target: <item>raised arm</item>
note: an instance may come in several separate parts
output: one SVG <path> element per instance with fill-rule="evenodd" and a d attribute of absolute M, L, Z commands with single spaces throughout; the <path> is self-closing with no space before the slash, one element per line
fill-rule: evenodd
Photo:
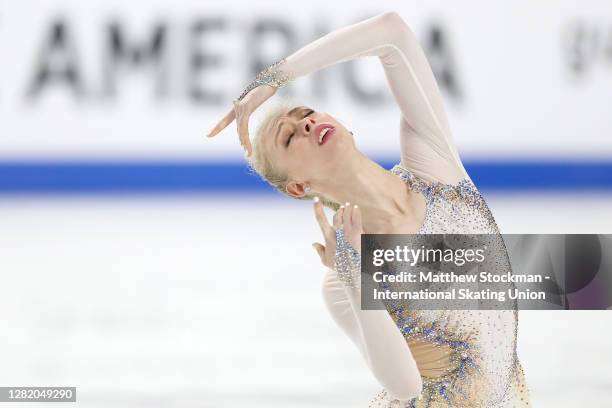
<path fill-rule="evenodd" d="M 327 221 L 320 201 L 314 200 L 315 215 L 325 237 L 326 245 L 316 244 L 322 262 L 330 268 L 325 277 L 323 287 L 323 298 L 333 318 L 358 348 L 374 376 L 390 395 L 400 400 L 407 400 L 418 396 L 422 389 L 422 380 L 416 363 L 409 346 L 393 320 L 382 304 L 380 310 L 361 310 L 360 267 L 360 241 L 362 232 L 361 213 L 357 206 L 341 207 L 335 214 L 333 228 Z"/>
<path fill-rule="evenodd" d="M 278 67 L 279 71 L 293 78 L 303 76 L 334 64 L 365 56 L 377 56 L 380 60 L 393 95 L 401 111 L 400 130 L 401 164 L 426 180 L 453 183 L 468 176 L 462 164 L 452 139 L 440 92 L 432 71 L 424 53 L 412 31 L 400 16 L 394 12 L 388 12 L 351 25 L 338 29 L 305 46 L 288 57 Z"/>
<path fill-rule="evenodd" d="M 365 56 L 377 56 L 380 60 L 393 95 L 400 109 L 400 128 L 401 164 L 425 180 L 455 183 L 464 178 L 469 178 L 464 168 L 452 139 L 441 96 L 435 78 L 423 51 L 412 31 L 396 12 L 388 12 L 351 25 L 338 29 L 308 44 L 263 72 L 251 83 L 234 103 L 234 107 L 213 129 L 208 136 L 214 136 L 236 119 L 240 140 L 249 155 L 252 150 L 248 133 L 249 115 L 274 94 L 277 88 L 285 85 L 291 80 L 332 65 Z"/>

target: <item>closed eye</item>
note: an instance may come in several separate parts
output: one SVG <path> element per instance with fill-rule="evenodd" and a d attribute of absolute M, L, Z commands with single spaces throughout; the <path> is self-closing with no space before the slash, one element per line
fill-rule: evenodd
<path fill-rule="evenodd" d="M 304 118 L 309 116 L 314 113 L 316 112 L 310 108 L 309 110 L 307 110 L 305 115 L 302 117 Z M 293 131 L 288 138 L 286 143 L 285 146 L 288 147 L 292 138 L 293 137 L 295 133 Z"/>

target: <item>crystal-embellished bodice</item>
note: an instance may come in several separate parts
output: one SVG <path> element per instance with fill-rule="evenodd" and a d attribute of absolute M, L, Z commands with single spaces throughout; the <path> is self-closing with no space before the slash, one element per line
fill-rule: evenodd
<path fill-rule="evenodd" d="M 471 180 L 466 178 L 453 185 L 436 182 L 429 183 L 415 175 L 409 170 L 397 164 L 390 171 L 400 177 L 411 189 L 422 193 L 427 203 L 425 221 L 417 233 L 422 234 L 432 233 L 439 234 L 499 234 L 499 229 L 486 203 Z"/>
<path fill-rule="evenodd" d="M 423 391 L 419 397 L 408 401 L 400 401 L 393 398 L 384 390 L 370 403 L 370 407 L 486 407 L 497 408 L 529 406 L 528 395 L 521 366 L 516 354 L 516 343 L 518 316 L 517 310 L 413 310 L 408 301 L 395 301 L 386 303 L 387 309 L 406 340 L 417 363 L 423 382 Z M 411 189 L 422 193 L 426 201 L 426 216 L 418 234 L 496 234 L 505 255 L 499 258 L 511 269 L 499 230 L 486 203 L 474 184 L 467 178 L 455 184 L 444 184 L 437 182 L 427 182 L 400 165 L 396 165 L 390 171 L 400 177 Z"/>
<path fill-rule="evenodd" d="M 522 372 L 515 353 L 516 337 L 516 313 L 512 311 L 418 311 L 407 304 L 400 304 L 388 310 L 395 324 L 391 324 L 385 312 L 378 314 L 363 313 L 356 309 L 353 296 L 359 291 L 350 276 L 361 267 L 357 254 L 351 251 L 342 233 L 337 234 L 336 274 L 326 274 L 324 297 L 332 316 L 365 354 L 366 359 L 384 379 L 383 383 L 398 395 L 411 395 L 419 381 L 400 386 L 414 379 L 411 370 L 384 369 L 388 359 L 370 358 L 369 351 L 379 356 L 385 352 L 379 346 L 382 342 L 366 342 L 364 337 L 380 335 L 363 327 L 383 328 L 381 340 L 388 339 L 392 348 L 411 364 L 415 358 L 425 386 L 420 398 L 402 404 L 383 391 L 371 405 L 387 407 L 400 406 L 491 407 L 525 406 L 515 402 L 527 396 L 518 392 L 523 383 Z M 397 13 L 387 12 L 330 33 L 303 47 L 281 61 L 264 70 L 238 99 L 260 85 L 283 86 L 288 80 L 298 78 L 334 64 L 368 56 L 376 56 L 381 63 L 387 80 L 401 113 L 399 134 L 401 162 L 405 167 L 397 166 L 392 170 L 412 188 L 421 192 L 427 200 L 426 219 L 418 233 L 500 234 L 486 204 L 468 177 L 451 136 L 442 98 L 433 73 L 425 55 L 412 31 Z M 465 175 L 466 179 L 454 185 L 427 183 L 413 174 L 436 180 L 452 180 Z M 410 354 L 404 346 L 404 338 L 410 347 Z M 396 325 L 404 335 L 397 336 Z"/>

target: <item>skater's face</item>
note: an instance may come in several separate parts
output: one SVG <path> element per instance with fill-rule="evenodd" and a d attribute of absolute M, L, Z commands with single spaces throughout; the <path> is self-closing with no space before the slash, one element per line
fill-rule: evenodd
<path fill-rule="evenodd" d="M 311 108 L 304 106 L 299 106 L 281 114 L 271 121 L 266 132 L 266 149 L 270 159 L 276 168 L 286 172 L 289 180 L 298 183 L 315 184 L 319 181 L 327 179 L 334 176 L 334 170 L 354 147 L 354 141 L 351 133 L 341 124 L 329 114 L 315 111 Z M 300 195 L 300 185 L 293 194 Z"/>

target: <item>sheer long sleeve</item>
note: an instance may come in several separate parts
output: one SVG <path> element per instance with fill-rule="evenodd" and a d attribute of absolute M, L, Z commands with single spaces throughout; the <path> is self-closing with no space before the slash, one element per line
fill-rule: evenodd
<path fill-rule="evenodd" d="M 454 183 L 464 178 L 469 178 L 463 166 L 452 138 L 441 95 L 432 71 L 424 53 L 415 35 L 404 21 L 397 13 L 388 12 L 336 30 L 305 46 L 286 58 L 280 69 L 296 78 L 335 64 L 366 56 L 377 56 L 382 63 L 389 86 L 401 112 L 399 132 L 400 134 L 401 164 L 425 180 Z"/>
<path fill-rule="evenodd" d="M 335 322 L 351 340 L 359 350 L 377 381 L 395 398 L 402 400 L 407 400 L 420 394 L 422 387 L 422 381 L 418 368 L 406 341 L 386 310 L 361 310 L 360 302 L 361 294 L 359 288 L 346 287 L 338 278 L 336 271 L 328 268 L 322 287 L 323 298 L 327 307 Z"/>
<path fill-rule="evenodd" d="M 425 180 L 455 183 L 468 177 L 453 142 L 441 95 L 426 57 L 414 34 L 397 13 L 389 12 L 334 31 L 305 46 L 289 56 L 278 66 L 279 72 L 297 78 L 335 64 L 361 57 L 374 56 L 380 60 L 391 91 L 400 111 L 400 152 L 401 164 Z M 422 387 L 422 380 L 415 360 L 405 339 L 386 310 L 361 310 L 360 299 L 360 289 L 345 286 L 338 278 L 335 270 L 329 269 L 326 274 L 323 286 L 323 298 L 334 320 L 358 348 L 373 374 L 390 395 L 400 400 L 408 400 L 420 394 Z"/>

